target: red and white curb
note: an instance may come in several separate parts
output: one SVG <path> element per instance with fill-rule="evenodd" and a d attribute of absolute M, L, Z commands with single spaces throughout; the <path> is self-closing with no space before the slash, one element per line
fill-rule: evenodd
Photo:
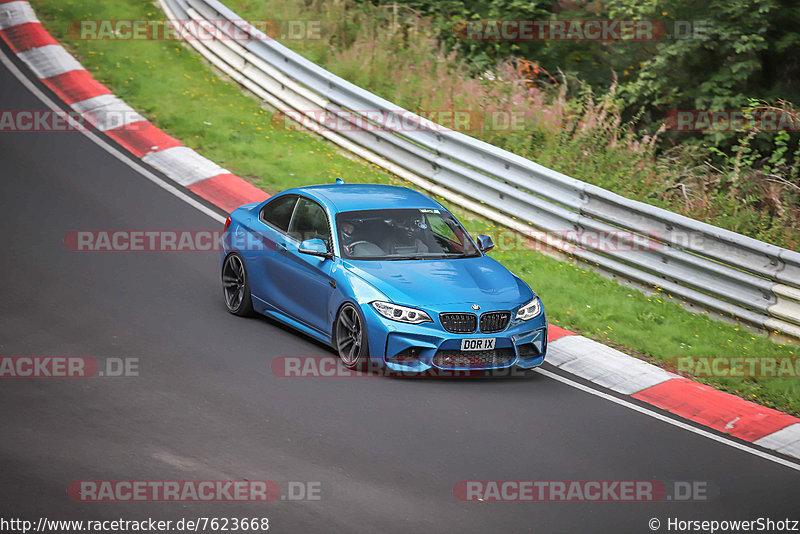
<path fill-rule="evenodd" d="M 800 419 L 685 378 L 611 348 L 595 341 L 551 325 L 550 341 L 548 348 L 547 361 L 558 368 L 616 392 L 627 395 L 687 419 L 732 436 L 800 459 Z"/>
<path fill-rule="evenodd" d="M 0 0 L 0 36 L 41 81 L 76 112 L 89 116 L 100 130 L 127 150 L 177 183 L 228 212 L 245 203 L 260 202 L 270 195 L 207 159 L 155 127 L 93 78 L 41 25 L 29 3 L 23 0 Z M 547 361 L 558 368 L 620 394 L 626 395 L 737 438 L 800 459 L 800 419 L 689 380 L 572 332 L 550 325 Z"/>
<path fill-rule="evenodd" d="M 41 24 L 28 1 L 18 0 L 0 0 L 0 36 L 41 81 L 76 112 L 90 121 L 98 129 L 130 152 L 180 185 L 184 186 L 199 196 L 228 211 L 244 203 L 261 201 L 269 197 L 267 193 L 227 171 L 158 129 L 92 77 L 90 73 L 51 36 Z"/>

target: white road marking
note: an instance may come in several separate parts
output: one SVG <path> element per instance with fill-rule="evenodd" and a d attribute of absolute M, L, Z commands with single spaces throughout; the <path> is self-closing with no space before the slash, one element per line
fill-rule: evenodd
<path fill-rule="evenodd" d="M 739 419 L 740 421 L 740 417 L 736 417 L 731 421 L 726 424 L 725 428 L 728 429 L 733 429 L 735 424 Z"/>
<path fill-rule="evenodd" d="M 749 446 L 720 436 L 710 432 L 671 418 L 628 401 L 597 390 L 541 368 L 536 368 L 535 371 L 547 377 L 606 400 L 610 401 L 635 411 L 690 432 L 694 433 L 712 440 L 749 453 L 800 472 L 800 465 Z"/>
<path fill-rule="evenodd" d="M 89 130 L 80 132 L 104 150 L 123 163 L 170 193 L 191 205 L 219 223 L 224 223 L 225 217 L 212 210 L 187 194 L 181 189 L 164 181 L 146 168 L 140 163 L 130 159 L 104 139 Z M 0 62 L 30 91 L 49 108 L 55 111 L 63 110 L 59 106 L 26 77 L 7 56 L 4 51 L 0 49 Z"/>

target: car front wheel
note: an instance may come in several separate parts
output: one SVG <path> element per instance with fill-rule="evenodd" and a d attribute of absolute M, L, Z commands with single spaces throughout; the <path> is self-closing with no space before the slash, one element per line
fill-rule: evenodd
<path fill-rule="evenodd" d="M 350 369 L 363 369 L 369 358 L 365 326 L 360 314 L 354 305 L 348 303 L 343 306 L 338 314 L 335 327 L 336 345 L 338 352 L 344 366 Z"/>
<path fill-rule="evenodd" d="M 239 316 L 247 316 L 253 314 L 253 309 L 249 282 L 246 270 L 240 255 L 234 253 L 229 255 L 225 260 L 222 271 L 222 283 L 226 306 L 229 312 Z"/>

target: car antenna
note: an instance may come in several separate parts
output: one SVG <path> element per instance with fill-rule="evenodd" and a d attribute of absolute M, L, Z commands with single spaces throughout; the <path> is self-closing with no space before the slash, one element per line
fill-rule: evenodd
<path fill-rule="evenodd" d="M 346 182 L 341 178 L 337 178 L 335 182 L 335 184 L 339 185 L 342 184 L 346 184 Z"/>

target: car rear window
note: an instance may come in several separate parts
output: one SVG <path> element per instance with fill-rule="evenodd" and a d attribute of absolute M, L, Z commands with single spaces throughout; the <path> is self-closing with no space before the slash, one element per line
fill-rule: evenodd
<path fill-rule="evenodd" d="M 270 202 L 263 208 L 261 216 L 263 221 L 284 232 L 287 232 L 292 214 L 297 200 L 297 196 L 291 195 L 278 198 Z"/>

